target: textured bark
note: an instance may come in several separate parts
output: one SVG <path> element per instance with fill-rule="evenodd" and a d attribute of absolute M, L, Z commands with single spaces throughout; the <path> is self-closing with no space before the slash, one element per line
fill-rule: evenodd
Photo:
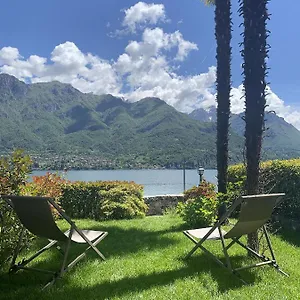
<path fill-rule="evenodd" d="M 240 12 L 243 16 L 244 20 L 244 48 L 242 52 L 244 59 L 243 70 L 244 68 L 244 82 L 246 107 L 245 116 L 246 126 L 245 130 L 246 146 L 246 154 L 247 166 L 246 170 L 247 176 L 246 186 L 247 194 L 257 194 L 259 185 L 259 166 L 261 154 L 262 138 L 264 123 L 264 112 L 266 103 L 265 94 L 266 83 L 265 79 L 267 71 L 266 64 L 266 59 L 268 55 L 266 39 L 267 39 L 266 21 L 268 20 L 267 4 L 269 0 L 240 0 Z M 257 250 L 259 249 L 257 232 L 248 235 L 248 245 Z"/>
<path fill-rule="evenodd" d="M 228 134 L 229 128 L 230 106 L 231 75 L 231 48 L 230 44 L 231 40 L 231 0 L 215 0 L 215 36 L 217 44 L 217 52 L 216 56 L 217 64 L 217 76 L 216 80 L 217 92 L 217 158 L 218 184 L 218 191 L 226 194 L 228 159 Z"/>

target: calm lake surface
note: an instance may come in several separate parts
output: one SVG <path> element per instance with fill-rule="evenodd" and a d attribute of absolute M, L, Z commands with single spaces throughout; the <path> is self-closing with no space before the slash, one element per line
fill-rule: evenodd
<path fill-rule="evenodd" d="M 67 179 L 73 181 L 91 181 L 118 180 L 133 181 L 144 186 L 144 195 L 147 196 L 174 194 L 181 194 L 183 191 L 183 170 L 141 170 L 71 170 L 66 172 L 60 171 L 35 171 L 31 174 L 35 176 L 40 176 L 50 172 L 61 174 Z M 186 189 L 199 184 L 199 176 L 196 170 L 185 170 L 185 185 Z M 205 170 L 204 175 L 204 179 L 213 183 L 217 183 L 217 170 Z"/>

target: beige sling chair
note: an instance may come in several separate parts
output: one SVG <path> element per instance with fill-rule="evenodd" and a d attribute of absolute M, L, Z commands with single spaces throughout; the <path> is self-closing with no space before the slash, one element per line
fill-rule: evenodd
<path fill-rule="evenodd" d="M 184 234 L 196 244 L 186 257 L 188 258 L 199 248 L 214 259 L 219 264 L 227 268 L 241 279 L 245 283 L 246 283 L 237 272 L 241 270 L 266 265 L 274 266 L 276 270 L 287 276 L 289 275 L 280 269 L 276 261 L 269 236 L 265 225 L 271 216 L 273 209 L 282 199 L 285 194 L 282 193 L 278 194 L 266 194 L 258 195 L 242 196 L 236 200 L 226 213 L 223 215 L 213 227 L 209 227 L 184 231 Z M 255 257 L 259 258 L 262 262 L 238 268 L 233 268 L 228 252 L 228 250 L 235 244 L 237 244 L 253 254 Z M 262 228 L 271 256 L 270 258 L 258 253 L 251 248 L 244 244 L 239 240 L 242 236 L 254 232 L 260 228 Z M 227 263 L 224 263 L 202 245 L 207 240 L 220 240 L 225 258 Z M 220 228 L 224 222 L 239 205 L 241 206 L 240 211 L 239 218 L 236 224 L 227 232 Z M 226 246 L 225 241 L 227 239 L 232 239 Z"/>
<path fill-rule="evenodd" d="M 52 198 L 44 197 L 18 196 L 2 195 L 1 198 L 5 199 L 12 206 L 24 227 L 37 236 L 49 239 L 48 244 L 33 255 L 27 259 L 24 259 L 17 263 L 16 260 L 19 253 L 22 236 L 24 232 L 24 228 L 20 234 L 18 246 L 13 256 L 10 269 L 10 273 L 14 273 L 20 269 L 42 272 L 52 274 L 52 279 L 43 287 L 45 288 L 51 285 L 67 271 L 83 258 L 85 257 L 87 250 L 92 249 L 104 260 L 106 259 L 101 252 L 96 248 L 97 244 L 107 236 L 108 232 L 89 230 L 82 230 L 78 229 L 74 222 L 70 219 L 54 201 Z M 62 263 L 60 269 L 55 272 L 43 269 L 39 269 L 25 266 L 45 251 L 54 246 L 57 246 L 57 248 L 63 255 Z M 72 243 L 88 244 L 86 250 L 73 260 L 67 264 L 69 250 Z M 63 233 L 57 226 L 53 218 L 50 205 L 69 223 L 70 229 Z M 64 249 L 58 246 L 58 242 L 65 245 Z"/>

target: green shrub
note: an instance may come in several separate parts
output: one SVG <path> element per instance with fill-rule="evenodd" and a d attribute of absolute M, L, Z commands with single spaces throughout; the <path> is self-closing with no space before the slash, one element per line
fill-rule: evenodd
<path fill-rule="evenodd" d="M 61 199 L 61 205 L 68 215 L 75 218 L 90 218 L 95 220 L 132 218 L 145 216 L 147 210 L 147 206 L 144 202 L 143 197 L 143 191 L 142 186 L 133 182 L 117 181 L 100 181 L 96 182 L 77 182 L 69 184 L 64 187 Z"/>
<path fill-rule="evenodd" d="M 176 207 L 168 207 L 163 210 L 163 215 L 165 216 L 174 217 L 178 217 L 178 211 Z"/>
<path fill-rule="evenodd" d="M 276 160 L 264 162 L 261 165 L 259 183 L 259 187 L 260 193 L 285 193 L 286 196 L 280 206 L 276 209 L 276 213 L 281 216 L 288 218 L 300 219 L 300 159 L 294 159 L 292 160 Z M 231 187 L 235 189 L 235 194 L 245 194 L 246 171 L 243 165 L 230 166 L 228 172 L 228 180 Z"/>
<path fill-rule="evenodd" d="M 21 187 L 25 184 L 30 169 L 31 163 L 31 159 L 20 150 L 16 150 L 11 156 L 0 158 L 0 194 L 20 194 Z M 0 267 L 4 265 L 11 257 L 16 247 L 22 226 L 12 207 L 5 201 L 0 198 Z M 25 231 L 20 247 L 23 248 L 29 245 L 32 237 L 28 231 Z"/>
<path fill-rule="evenodd" d="M 86 218 L 95 219 L 95 220 L 99 219 L 99 212 L 100 198 L 98 193 L 101 185 L 93 182 L 79 182 L 79 181 L 68 185 L 64 188 L 62 198 L 61 196 L 60 202 L 63 208 L 68 215 L 73 218 Z"/>
<path fill-rule="evenodd" d="M 216 217 L 217 201 L 217 197 L 214 185 L 203 180 L 200 186 L 192 188 L 184 192 L 184 202 L 180 202 L 177 207 L 177 210 L 179 214 L 188 225 L 192 227 L 203 227 L 211 225 L 215 221 Z"/>

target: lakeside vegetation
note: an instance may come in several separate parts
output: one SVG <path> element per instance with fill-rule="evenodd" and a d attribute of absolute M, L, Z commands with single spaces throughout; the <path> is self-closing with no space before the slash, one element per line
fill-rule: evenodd
<path fill-rule="evenodd" d="M 126 157 L 112 158 L 110 159 L 102 155 L 92 154 L 88 155 L 84 154 L 50 154 L 36 154 L 30 155 L 33 161 L 32 169 L 37 170 L 65 170 L 63 169 L 72 170 L 103 170 L 126 169 L 182 169 L 184 164 L 186 169 L 195 169 L 197 166 L 197 161 L 186 161 L 172 162 L 167 159 L 164 162 L 162 158 L 157 161 L 152 161 L 150 157 L 142 156 L 129 155 Z M 215 165 L 209 164 L 212 169 Z"/>

